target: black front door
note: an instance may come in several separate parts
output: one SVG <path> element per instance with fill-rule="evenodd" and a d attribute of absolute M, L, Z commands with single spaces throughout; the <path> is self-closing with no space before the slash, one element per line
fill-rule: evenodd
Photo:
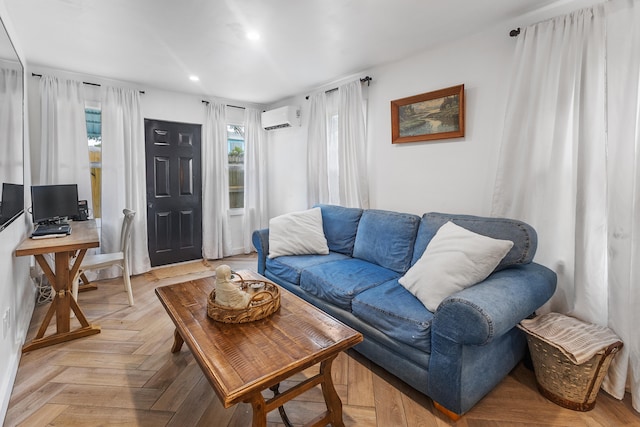
<path fill-rule="evenodd" d="M 145 119 L 146 164 L 148 239 L 149 254 L 152 267 L 197 259 L 202 257 L 202 208 L 201 185 L 201 125 Z"/>

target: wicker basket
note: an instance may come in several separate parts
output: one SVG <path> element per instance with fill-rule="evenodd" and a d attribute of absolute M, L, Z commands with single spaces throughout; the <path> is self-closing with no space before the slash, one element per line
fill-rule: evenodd
<path fill-rule="evenodd" d="M 612 344 L 598 352 L 589 360 L 583 364 L 577 365 L 570 360 L 557 348 L 533 335 L 527 333 L 527 338 L 536 377 L 537 386 L 541 394 L 553 402 L 563 407 L 578 411 L 588 411 L 594 408 L 598 392 L 612 360 L 615 355 L 622 347 L 623 343 L 619 341 Z"/>
<path fill-rule="evenodd" d="M 207 313 L 209 317 L 217 321 L 225 323 L 244 323 L 262 319 L 272 314 L 278 310 L 280 306 L 280 293 L 279 289 L 274 283 L 264 280 L 245 280 L 238 273 L 233 274 L 239 278 L 241 289 L 253 294 L 247 307 L 238 309 L 220 305 L 215 303 L 215 289 L 208 295 Z"/>

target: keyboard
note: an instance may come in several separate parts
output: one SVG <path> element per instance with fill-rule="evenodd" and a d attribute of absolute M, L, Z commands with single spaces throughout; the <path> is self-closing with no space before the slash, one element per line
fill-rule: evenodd
<path fill-rule="evenodd" d="M 32 233 L 32 237 L 51 235 L 67 235 L 71 233 L 71 226 L 68 224 L 38 224 Z"/>

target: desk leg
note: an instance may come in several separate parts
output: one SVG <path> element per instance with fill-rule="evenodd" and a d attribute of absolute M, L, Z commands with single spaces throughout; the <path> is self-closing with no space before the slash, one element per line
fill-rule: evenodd
<path fill-rule="evenodd" d="M 85 255 L 87 250 L 80 250 L 75 253 L 75 261 L 70 271 L 70 280 L 76 280 L 77 275 L 82 281 L 82 285 L 78 285 L 78 292 L 82 292 L 90 290 L 96 290 L 98 286 L 93 283 L 91 283 L 87 277 L 84 272 L 80 272 L 80 267 Z M 73 287 L 73 283 L 71 283 L 70 289 L 74 288 Z"/>
<path fill-rule="evenodd" d="M 98 286 L 94 283 L 89 280 L 86 276 L 85 273 L 81 273 L 80 276 L 82 283 L 78 288 L 78 292 L 82 292 L 99 289 L 98 288 Z"/>
<path fill-rule="evenodd" d="M 68 252 L 57 252 L 55 255 L 55 281 L 52 285 L 54 289 L 56 297 L 53 299 L 52 303 L 56 304 L 56 329 L 58 333 L 62 333 L 69 332 L 70 328 L 70 300 L 71 298 L 69 285 L 70 279 L 69 263 L 70 257 Z"/>
<path fill-rule="evenodd" d="M 34 340 L 23 347 L 22 351 L 26 352 L 51 345 L 94 334 L 100 333 L 100 327 L 89 324 L 86 318 L 71 294 L 71 278 L 69 264 L 71 252 L 57 252 L 55 256 L 55 275 L 43 255 L 35 255 L 36 260 L 43 270 L 53 288 L 53 301 Z M 56 316 L 56 332 L 50 336 L 44 337 L 45 332 L 55 312 Z M 70 315 L 71 309 L 75 313 L 81 325 L 79 329 L 70 331 Z M 81 262 L 84 251 L 79 258 Z M 73 271 L 77 268 L 74 263 Z"/>
<path fill-rule="evenodd" d="M 77 301 L 72 297 L 70 297 L 69 300 L 71 310 L 76 314 L 76 316 L 82 327 L 89 327 L 91 326 L 88 322 L 84 314 L 81 310 L 77 303 Z M 71 295 L 71 291 L 68 291 L 68 294 Z"/>
<path fill-rule="evenodd" d="M 43 321 L 37 333 L 35 338 L 38 339 L 42 338 L 55 312 L 55 304 L 51 303 Z"/>

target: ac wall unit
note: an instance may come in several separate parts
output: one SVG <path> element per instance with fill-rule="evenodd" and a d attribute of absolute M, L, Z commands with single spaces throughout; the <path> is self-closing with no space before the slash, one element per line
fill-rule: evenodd
<path fill-rule="evenodd" d="M 268 130 L 300 126 L 300 107 L 296 106 L 286 106 L 263 112 L 261 115 L 261 120 L 263 129 Z"/>

